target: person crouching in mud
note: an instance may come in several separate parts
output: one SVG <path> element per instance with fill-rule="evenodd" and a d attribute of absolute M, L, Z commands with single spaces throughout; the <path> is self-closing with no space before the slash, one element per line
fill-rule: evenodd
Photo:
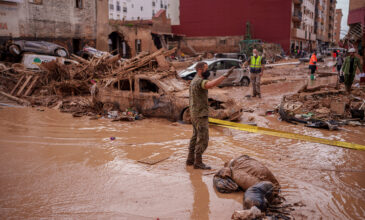
<path fill-rule="evenodd" d="M 207 80 L 210 74 L 207 63 L 203 62 L 199 62 L 195 68 L 197 73 L 192 81 L 191 80 L 189 91 L 189 108 L 191 117 L 191 121 L 193 126 L 193 134 L 190 141 L 189 148 L 189 152 L 188 157 L 186 163 L 188 165 L 194 165 L 194 169 L 211 169 L 211 167 L 206 165 L 202 162 L 202 155 L 206 149 L 208 145 L 209 136 L 208 115 L 208 90 L 220 84 L 226 78 L 233 73 L 234 66 L 227 72 L 221 76 L 213 80 Z"/>

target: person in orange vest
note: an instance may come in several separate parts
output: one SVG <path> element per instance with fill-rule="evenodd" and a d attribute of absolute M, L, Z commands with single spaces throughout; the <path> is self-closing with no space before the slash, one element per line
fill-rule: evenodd
<path fill-rule="evenodd" d="M 311 80 L 314 80 L 314 74 L 317 68 L 316 64 L 317 62 L 316 51 L 314 51 L 310 59 L 309 66 L 310 71 L 311 69 L 311 77 L 310 75 Z"/>
<path fill-rule="evenodd" d="M 337 56 L 337 54 L 336 50 L 333 50 L 332 55 L 333 61 L 335 61 Z"/>

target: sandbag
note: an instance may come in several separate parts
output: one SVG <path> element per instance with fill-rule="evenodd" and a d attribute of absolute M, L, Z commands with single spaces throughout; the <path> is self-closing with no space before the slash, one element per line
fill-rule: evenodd
<path fill-rule="evenodd" d="M 277 191 L 275 187 L 271 182 L 267 181 L 263 181 L 254 185 L 247 189 L 244 195 L 243 202 L 243 208 L 245 209 L 249 209 L 254 206 L 258 207 L 260 210 L 264 212 L 272 201 Z"/>
<path fill-rule="evenodd" d="M 262 181 L 269 181 L 274 184 L 277 188 L 281 188 L 280 187 L 279 183 L 269 169 L 256 160 L 246 155 L 243 155 L 225 164 L 225 167 L 218 171 L 215 175 L 213 179 L 213 183 L 216 189 L 220 192 L 228 193 L 236 191 L 241 189 L 245 191 L 250 187 Z M 236 189 L 231 180 L 232 180 L 241 188 Z"/>

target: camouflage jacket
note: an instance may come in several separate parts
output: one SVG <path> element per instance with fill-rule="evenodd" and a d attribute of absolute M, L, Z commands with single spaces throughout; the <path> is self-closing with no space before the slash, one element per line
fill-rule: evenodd
<path fill-rule="evenodd" d="M 197 74 L 196 75 L 192 81 L 191 80 L 189 91 L 189 103 L 190 113 L 191 117 L 195 118 L 200 117 L 208 116 L 208 90 L 204 88 L 203 87 L 207 80 L 205 80 Z"/>

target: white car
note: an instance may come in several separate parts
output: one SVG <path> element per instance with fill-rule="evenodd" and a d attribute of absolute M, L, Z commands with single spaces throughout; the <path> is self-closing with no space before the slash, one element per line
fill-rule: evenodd
<path fill-rule="evenodd" d="M 221 58 L 217 59 L 202 60 L 208 64 L 208 71 L 210 71 L 210 76 L 207 78 L 210 80 L 218 77 L 222 75 L 226 72 L 232 67 L 236 67 L 230 77 L 224 80 L 219 86 L 233 86 L 231 85 L 238 86 L 240 85 L 245 86 L 249 86 L 250 83 L 249 72 L 247 69 L 242 69 L 242 61 L 237 59 Z M 179 77 L 185 80 L 191 80 L 195 77 L 196 73 L 195 67 L 198 62 L 192 65 L 186 69 L 178 73 Z"/>

